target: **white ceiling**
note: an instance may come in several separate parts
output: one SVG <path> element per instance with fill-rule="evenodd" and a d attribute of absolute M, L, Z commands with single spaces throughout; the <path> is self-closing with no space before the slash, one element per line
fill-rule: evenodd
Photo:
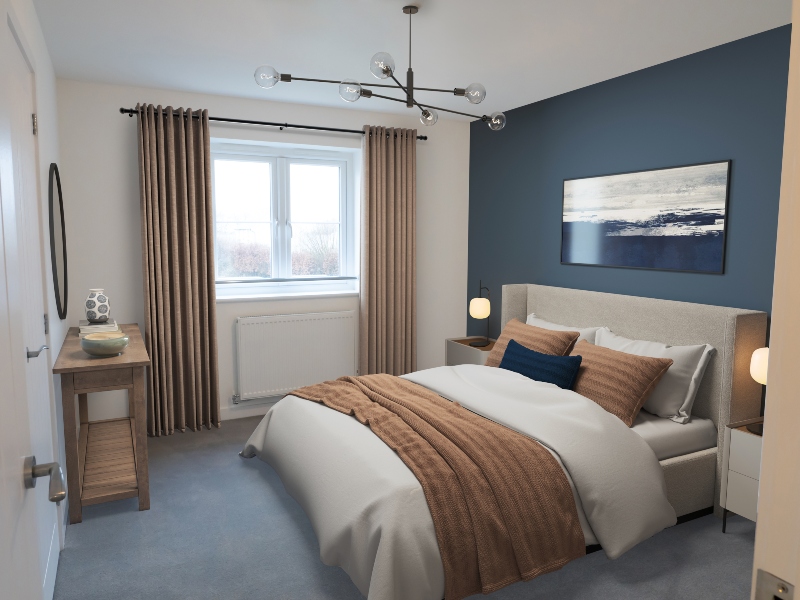
<path fill-rule="evenodd" d="M 511 109 L 767 30 L 791 22 L 791 0 L 473 0 L 55 0 L 34 0 L 58 77 L 320 105 L 398 112 L 408 111 L 402 104 L 376 99 L 362 99 L 351 106 L 340 99 L 335 85 L 303 82 L 281 83 L 269 91 L 257 87 L 252 76 L 256 67 L 264 63 L 296 76 L 377 82 L 368 70 L 369 59 L 377 50 L 392 53 L 403 82 L 408 64 L 408 18 L 400 9 L 407 2 L 421 7 L 413 19 L 413 65 L 417 87 L 461 88 L 476 80 L 484 84 L 488 92 L 484 104 L 475 107 L 452 95 L 418 92 L 419 101 L 479 114 Z"/>

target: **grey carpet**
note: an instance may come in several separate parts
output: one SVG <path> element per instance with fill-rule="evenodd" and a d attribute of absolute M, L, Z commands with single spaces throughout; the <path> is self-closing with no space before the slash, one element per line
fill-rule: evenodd
<path fill-rule="evenodd" d="M 190 599 L 254 600 L 259 599 L 357 599 L 362 597 L 343 570 L 320 563 L 316 538 L 301 508 L 288 496 L 274 470 L 257 459 L 243 460 L 236 454 L 258 422 L 257 418 L 226 421 L 221 429 L 149 439 L 151 510 L 138 513 L 136 499 L 85 507 L 83 523 L 67 527 L 66 547 L 61 554 L 55 592 L 55 600 Z M 614 562 L 598 551 L 534 581 L 512 585 L 492 595 L 497 600 L 545 599 L 724 599 L 749 598 L 755 525 L 738 516 L 729 517 L 728 534 L 721 534 L 721 520 L 708 516 L 669 529 L 644 542 Z"/>

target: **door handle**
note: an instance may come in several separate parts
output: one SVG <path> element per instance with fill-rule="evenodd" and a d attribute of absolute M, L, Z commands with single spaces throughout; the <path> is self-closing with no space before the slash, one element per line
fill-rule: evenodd
<path fill-rule="evenodd" d="M 50 347 L 46 345 L 42 345 L 39 349 L 40 350 L 33 351 L 29 350 L 26 346 L 26 351 L 27 361 L 28 363 L 31 358 L 35 358 L 38 357 L 43 350 L 47 350 Z"/>
<path fill-rule="evenodd" d="M 37 478 L 45 476 L 50 476 L 49 487 L 49 500 L 59 505 L 61 501 L 65 499 L 66 493 L 64 477 L 63 472 L 58 462 L 54 462 L 36 465 L 35 455 L 24 458 L 24 484 L 26 489 L 31 489 L 35 487 Z"/>

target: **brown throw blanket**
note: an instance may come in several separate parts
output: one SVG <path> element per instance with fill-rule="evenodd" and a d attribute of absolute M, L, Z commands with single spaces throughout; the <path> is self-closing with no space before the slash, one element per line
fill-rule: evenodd
<path fill-rule="evenodd" d="M 396 452 L 420 482 L 429 506 L 444 567 L 446 600 L 458 600 L 477 593 L 490 593 L 519 580 L 527 580 L 558 569 L 573 559 L 585 554 L 584 538 L 570 485 L 558 461 L 538 442 L 478 415 L 418 385 L 394 376 L 381 374 L 340 379 L 298 389 L 292 395 L 323 404 L 340 412 L 354 416 Z"/>

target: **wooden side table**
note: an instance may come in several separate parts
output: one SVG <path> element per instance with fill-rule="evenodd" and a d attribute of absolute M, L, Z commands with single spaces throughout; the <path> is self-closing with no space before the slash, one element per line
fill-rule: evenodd
<path fill-rule="evenodd" d="M 147 454 L 145 390 L 144 368 L 151 364 L 137 323 L 119 326 L 130 337 L 129 345 L 121 355 L 107 358 L 91 357 L 80 348 L 79 328 L 70 327 L 52 372 L 61 375 L 61 381 L 70 524 L 82 522 L 82 506 L 138 496 L 139 510 L 148 510 L 150 506 Z M 87 393 L 127 388 L 129 401 L 129 417 L 103 421 L 88 422 Z M 75 402 L 77 393 L 80 424 L 76 423 Z"/>

